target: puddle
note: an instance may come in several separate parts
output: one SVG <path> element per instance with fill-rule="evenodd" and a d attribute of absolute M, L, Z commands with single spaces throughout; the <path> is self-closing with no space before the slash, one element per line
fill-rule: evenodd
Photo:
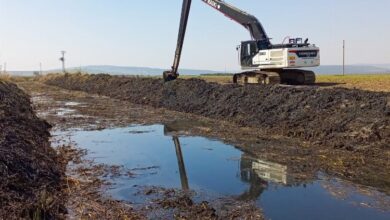
<path fill-rule="evenodd" d="M 195 191 L 206 198 L 216 198 L 231 196 L 241 200 L 253 200 L 262 209 L 267 219 L 390 219 L 390 197 L 371 189 L 360 190 L 355 185 L 320 174 L 317 180 L 308 184 L 292 182 L 288 172 L 289 168 L 284 165 L 254 157 L 220 141 L 199 137 L 180 136 L 186 133 L 178 131 L 169 126 L 157 125 L 150 126 L 135 126 L 97 131 L 80 131 L 58 132 L 53 135 L 66 136 L 70 135 L 70 139 L 80 147 L 90 150 L 89 157 L 100 163 L 111 165 L 122 165 L 135 174 L 134 178 L 122 177 L 111 180 L 115 183 L 107 192 L 116 199 L 130 201 L 134 203 L 142 203 L 144 198 L 136 194 L 139 186 L 159 186 L 169 188 L 190 189 Z"/>

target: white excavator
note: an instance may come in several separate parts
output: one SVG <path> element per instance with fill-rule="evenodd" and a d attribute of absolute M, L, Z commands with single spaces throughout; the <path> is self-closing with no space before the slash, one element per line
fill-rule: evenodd
<path fill-rule="evenodd" d="M 298 69 L 299 68 L 315 67 L 320 65 L 320 49 L 316 46 L 301 38 L 288 38 L 288 41 L 281 44 L 272 44 L 262 25 L 257 18 L 221 0 L 201 0 L 205 3 L 222 13 L 229 18 L 240 24 L 249 31 L 252 39 L 242 42 L 237 48 L 240 52 L 240 64 L 243 72 L 234 74 L 232 79 L 233 83 L 246 84 L 280 84 L 303 85 L 314 84 L 316 79 L 314 72 L 306 70 Z M 182 10 L 176 51 L 172 69 L 163 73 L 163 77 L 166 82 L 174 80 L 179 76 L 178 71 L 181 56 L 192 0 L 183 0 Z"/>

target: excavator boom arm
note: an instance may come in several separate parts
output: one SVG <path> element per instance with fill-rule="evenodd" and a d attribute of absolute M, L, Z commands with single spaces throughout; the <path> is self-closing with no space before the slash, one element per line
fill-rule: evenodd
<path fill-rule="evenodd" d="M 219 0 L 201 0 L 205 3 L 222 13 L 229 18 L 237 22 L 243 26 L 249 31 L 251 35 L 254 40 L 262 41 L 267 43 L 270 44 L 270 42 L 268 37 L 262 25 L 255 16 L 251 15 L 246 12 L 239 9 L 223 1 Z"/>
<path fill-rule="evenodd" d="M 188 19 L 191 7 L 192 0 L 183 0 L 183 2 L 181 16 L 179 28 L 177 44 L 175 54 L 174 61 L 170 71 L 165 71 L 163 75 L 165 81 L 169 81 L 174 80 L 178 77 L 178 68 L 180 63 L 181 55 L 185 37 L 187 27 Z"/>
<path fill-rule="evenodd" d="M 219 0 L 201 0 L 205 3 L 209 5 L 222 13 L 228 17 L 234 20 L 246 28 L 250 33 L 253 39 L 258 41 L 268 49 L 271 45 L 270 41 L 264 29 L 261 24 L 256 17 L 245 12 L 223 1 Z M 174 80 L 178 77 L 178 69 L 180 62 L 187 26 L 192 0 L 183 0 L 182 10 L 177 43 L 174 60 L 171 71 L 165 71 L 163 75 L 165 81 L 169 81 Z"/>
<path fill-rule="evenodd" d="M 190 11 L 192 0 L 184 0 L 183 3 L 181 15 L 180 25 L 179 29 L 177 45 L 173 67 L 173 72 L 177 72 L 180 61 L 181 55 L 182 50 L 185 36 L 187 27 L 188 19 Z"/>

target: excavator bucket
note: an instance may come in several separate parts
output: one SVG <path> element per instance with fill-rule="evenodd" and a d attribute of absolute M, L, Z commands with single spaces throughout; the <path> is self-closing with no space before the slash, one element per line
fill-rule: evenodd
<path fill-rule="evenodd" d="M 167 82 L 175 80 L 178 78 L 179 74 L 175 73 L 174 72 L 170 70 L 171 71 L 165 71 L 163 72 L 163 76 L 164 82 Z"/>

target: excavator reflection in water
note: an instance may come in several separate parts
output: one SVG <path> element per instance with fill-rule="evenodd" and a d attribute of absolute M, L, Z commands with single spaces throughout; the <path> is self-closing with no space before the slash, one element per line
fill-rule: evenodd
<path fill-rule="evenodd" d="M 267 161 L 261 160 L 257 158 L 253 157 L 248 154 L 244 153 L 241 157 L 240 164 L 240 174 L 241 180 L 250 184 L 249 190 L 240 195 L 239 199 L 248 201 L 257 199 L 261 194 L 263 190 L 267 188 L 269 182 L 271 182 L 286 185 L 288 184 L 287 167 L 279 164 Z"/>
<path fill-rule="evenodd" d="M 271 182 L 285 185 L 289 184 L 289 181 L 287 173 L 287 166 L 282 165 L 275 163 L 261 160 L 252 156 L 247 153 L 242 153 L 240 160 L 240 180 L 250 184 L 249 189 L 237 197 L 240 200 L 247 201 L 256 200 L 268 186 L 269 182 Z M 190 190 L 189 183 L 185 166 L 185 163 L 179 137 L 188 135 L 189 128 L 195 125 L 196 127 L 196 122 L 180 121 L 176 121 L 164 125 L 164 135 L 172 137 L 175 147 L 178 164 L 182 190 L 186 191 Z"/>

